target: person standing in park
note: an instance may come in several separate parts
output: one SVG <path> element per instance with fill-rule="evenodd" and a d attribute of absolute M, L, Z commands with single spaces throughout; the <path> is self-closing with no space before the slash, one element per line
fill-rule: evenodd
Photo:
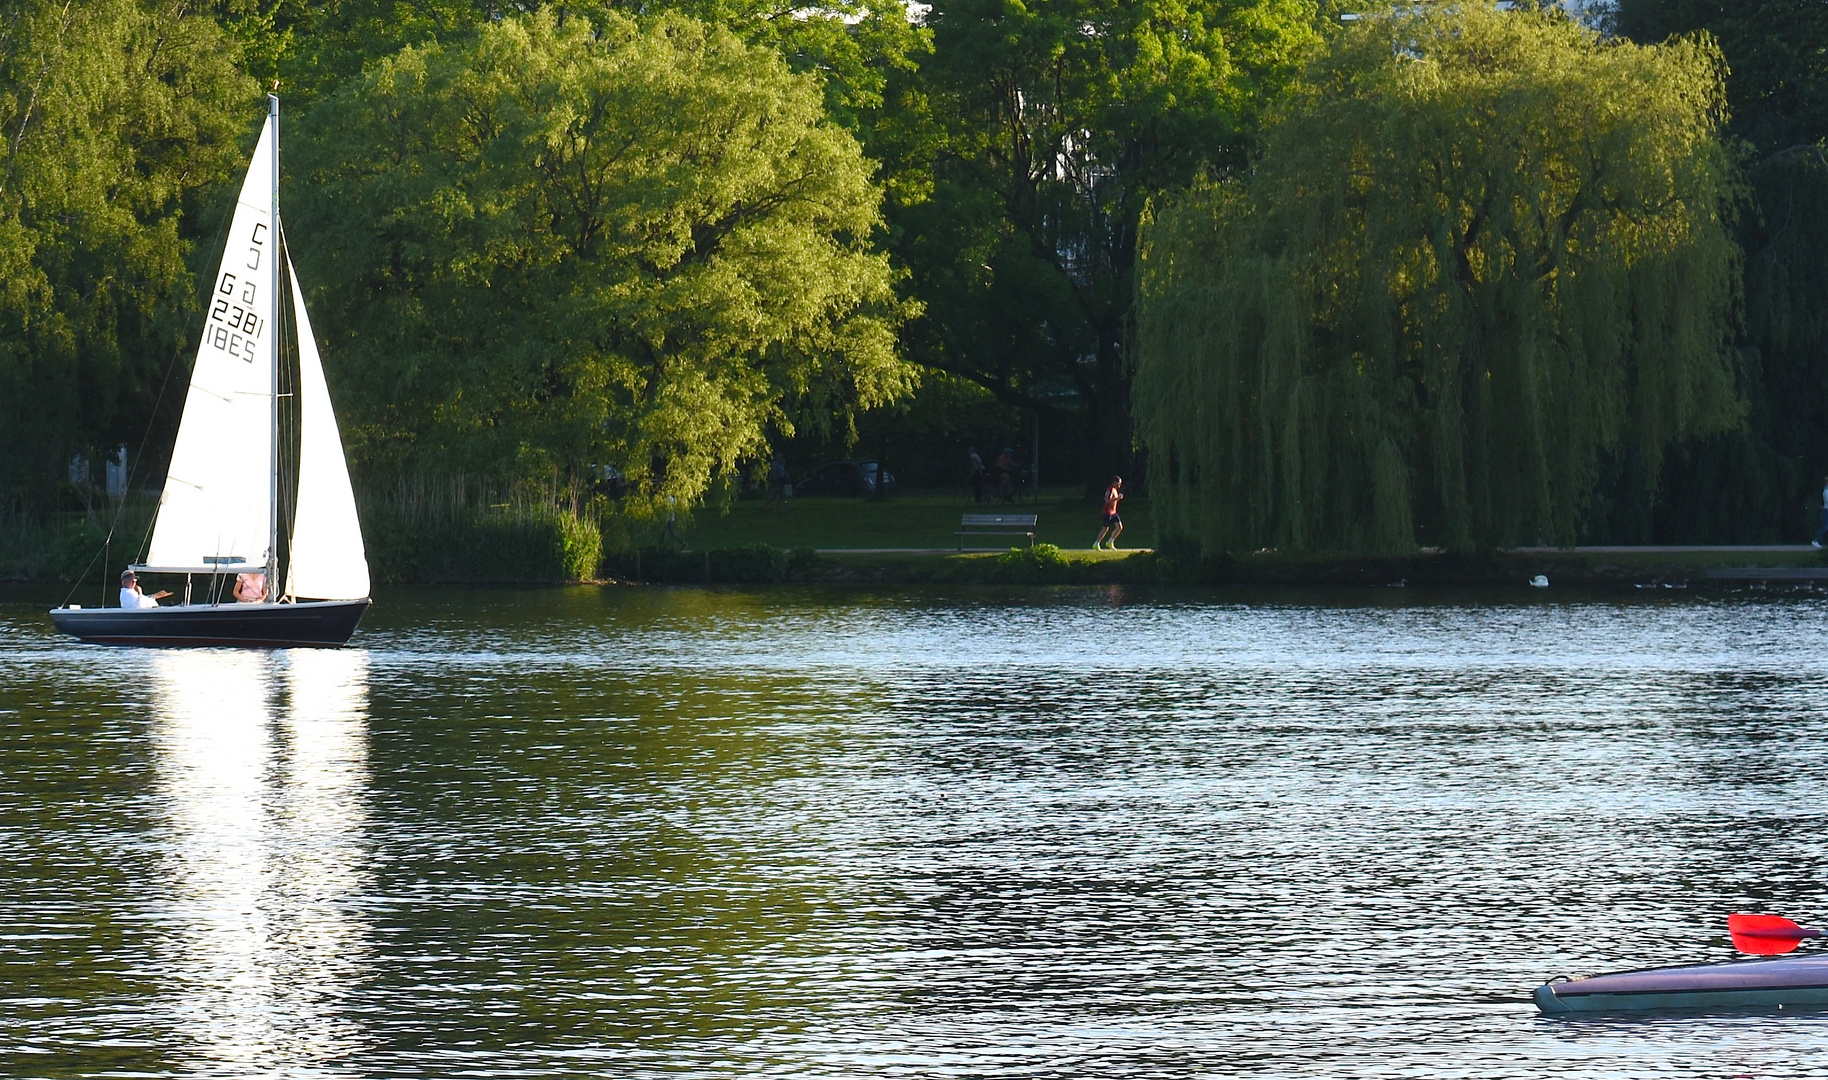
<path fill-rule="evenodd" d="M 970 447 L 969 452 L 970 469 L 969 474 L 969 483 L 972 494 L 972 500 L 974 504 L 982 504 L 987 478 L 987 471 L 984 463 L 979 453 L 975 447 Z"/>
<path fill-rule="evenodd" d="M 1122 477 L 1113 475 L 1104 494 L 1102 512 L 1102 526 L 1092 546 L 1095 550 L 1105 547 L 1108 533 L 1108 548 L 1115 550 L 1117 538 L 1123 530 L 1123 525 L 1119 510 L 1119 504 L 1124 497 L 1122 490 Z"/>
<path fill-rule="evenodd" d="M 1823 505 L 1817 531 L 1812 540 L 1812 547 L 1821 548 L 1824 535 L 1828 533 L 1828 476 L 1824 476 Z"/>
<path fill-rule="evenodd" d="M 778 453 L 772 457 L 768 475 L 768 496 L 764 505 L 781 512 L 786 512 L 791 483 L 790 475 L 783 457 Z"/>

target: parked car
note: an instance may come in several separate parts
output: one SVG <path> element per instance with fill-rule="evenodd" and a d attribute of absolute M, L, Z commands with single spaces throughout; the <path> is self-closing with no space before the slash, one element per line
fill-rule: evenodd
<path fill-rule="evenodd" d="M 875 494 L 879 473 L 886 493 L 893 493 L 898 486 L 894 475 L 879 468 L 878 462 L 871 460 L 829 462 L 812 476 L 794 485 L 795 496 L 863 496 Z"/>

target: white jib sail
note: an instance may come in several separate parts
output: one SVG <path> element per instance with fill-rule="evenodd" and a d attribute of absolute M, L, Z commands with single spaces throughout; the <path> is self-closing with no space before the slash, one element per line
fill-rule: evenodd
<path fill-rule="evenodd" d="M 300 451 L 297 501 L 286 587 L 289 596 L 333 600 L 361 599 L 369 595 L 370 579 L 347 465 L 316 344 L 297 277 L 288 258 L 287 265 L 298 335 L 300 412 Z"/>
<path fill-rule="evenodd" d="M 268 118 L 240 192 L 221 264 L 208 295 L 207 315 L 145 565 L 176 570 L 235 572 L 265 567 L 271 538 L 273 477 L 274 309 L 272 262 L 279 248 L 272 226 L 274 121 Z"/>

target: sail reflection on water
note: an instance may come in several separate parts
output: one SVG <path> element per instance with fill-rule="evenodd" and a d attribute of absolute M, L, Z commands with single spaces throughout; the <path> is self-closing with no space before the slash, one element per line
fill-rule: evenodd
<path fill-rule="evenodd" d="M 171 825 L 166 855 L 172 883 L 160 920 L 169 931 L 169 984 L 177 995 L 174 1036 L 199 1067 L 336 1075 L 338 1062 L 361 1048 L 362 1038 L 344 1002 L 359 977 L 367 942 L 366 926 L 352 904 L 364 885 L 364 791 L 367 781 L 367 656 L 360 652 L 301 650 L 273 654 L 213 650 L 157 652 L 149 657 L 156 712 L 154 743 L 159 793 Z"/>

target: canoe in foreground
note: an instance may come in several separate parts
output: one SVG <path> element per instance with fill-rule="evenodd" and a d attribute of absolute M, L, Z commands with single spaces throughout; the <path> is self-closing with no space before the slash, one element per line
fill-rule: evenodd
<path fill-rule="evenodd" d="M 1596 1013 L 1684 1009 L 1753 1010 L 1780 1008 L 1828 1008 L 1828 954 L 1811 954 L 1803 956 L 1636 970 L 1544 984 L 1533 993 L 1535 1002 L 1543 1014 Z"/>
<path fill-rule="evenodd" d="M 346 644 L 370 604 L 368 599 L 251 604 L 186 605 L 141 609 L 107 608 L 61 608 L 49 612 L 57 629 L 88 643 L 123 645 L 218 645 L 268 647 L 337 647 Z"/>

